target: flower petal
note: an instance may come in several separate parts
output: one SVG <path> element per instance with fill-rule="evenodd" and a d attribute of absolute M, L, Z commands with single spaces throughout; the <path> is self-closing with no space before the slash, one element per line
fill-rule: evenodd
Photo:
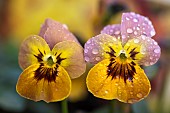
<path fill-rule="evenodd" d="M 134 103 L 139 101 L 146 97 L 149 93 L 151 88 L 150 83 L 143 70 L 137 65 L 135 65 L 136 72 L 132 80 L 128 80 L 127 78 L 126 83 L 123 77 L 118 76 L 114 78 L 111 77 L 113 76 L 108 76 L 107 74 L 108 67 L 106 67 L 110 64 L 110 60 L 108 59 L 106 59 L 97 64 L 89 71 L 86 81 L 88 89 L 93 95 L 99 98 L 107 99 L 108 100 L 117 99 L 122 102 L 129 103 Z"/>
<path fill-rule="evenodd" d="M 69 77 L 67 72 L 60 66 L 59 65 L 57 69 L 58 73 L 56 76 L 56 77 L 55 81 L 51 81 L 51 82 L 48 81 L 44 78 L 40 80 L 37 80 L 35 77 L 35 72 L 40 66 L 39 64 L 35 64 L 30 66 L 26 69 L 24 71 L 20 76 L 18 80 L 16 88 L 18 93 L 22 96 L 28 99 L 35 100 L 33 101 L 38 101 L 43 100 L 47 102 L 53 102 L 62 100 L 68 97 L 70 93 L 71 89 L 71 82 L 70 77 Z"/>
<path fill-rule="evenodd" d="M 149 37 L 147 37 L 144 35 L 141 36 L 137 38 L 134 38 L 128 41 L 124 47 L 125 51 L 127 51 L 128 55 L 127 57 L 132 57 L 133 60 L 138 61 L 136 62 L 140 65 L 144 65 L 147 66 L 155 64 L 158 60 L 160 56 L 161 52 L 161 50 L 157 42 Z M 130 53 L 132 54 L 129 54 Z"/>
<path fill-rule="evenodd" d="M 121 31 L 121 25 L 119 24 L 115 24 L 113 25 L 108 25 L 104 27 L 101 31 L 101 34 L 107 34 L 115 37 L 119 39 L 120 39 L 121 33 L 120 29 Z"/>
<path fill-rule="evenodd" d="M 48 45 L 45 41 L 44 39 L 39 36 L 35 35 L 31 35 L 33 36 L 30 36 L 23 41 L 20 48 L 19 55 L 19 64 L 22 69 L 24 69 L 31 65 L 42 61 L 43 60 L 43 56 L 46 54 L 49 54 L 50 53 L 50 49 Z"/>
<path fill-rule="evenodd" d="M 83 48 L 78 44 L 74 42 L 70 41 L 65 41 L 61 42 L 55 45 L 52 51 L 54 55 L 55 53 L 57 57 L 60 53 L 61 54 L 60 57 L 63 58 L 65 59 L 63 60 L 62 60 L 60 65 L 67 71 L 71 78 L 76 78 L 83 74 L 84 73 L 86 68 L 86 64 L 84 60 L 83 52 Z"/>
<path fill-rule="evenodd" d="M 46 19 L 44 24 L 42 25 L 39 35 L 44 38 L 50 47 L 52 49 L 55 45 L 56 44 L 60 42 L 69 40 L 71 41 L 78 42 L 75 36 L 70 32 L 65 24 L 62 24 L 58 22 L 51 19 Z"/>
<path fill-rule="evenodd" d="M 145 35 L 149 37 L 151 37 L 155 35 L 155 31 L 151 21 L 146 17 L 142 16 L 138 14 L 136 14 L 132 12 L 130 13 L 123 13 L 122 16 L 121 29 L 122 37 L 122 41 L 124 45 L 128 40 L 132 38 L 139 37 L 141 35 Z"/>
<path fill-rule="evenodd" d="M 114 51 L 114 55 L 117 56 L 118 56 L 120 51 L 122 50 L 122 46 L 120 40 L 115 37 L 105 34 L 101 34 L 99 35 L 98 35 L 90 39 L 85 43 L 84 50 L 84 54 L 86 62 L 89 62 L 95 64 L 101 61 L 106 58 L 110 58 L 110 54 L 109 56 L 108 52 L 111 52 L 111 47 Z"/>

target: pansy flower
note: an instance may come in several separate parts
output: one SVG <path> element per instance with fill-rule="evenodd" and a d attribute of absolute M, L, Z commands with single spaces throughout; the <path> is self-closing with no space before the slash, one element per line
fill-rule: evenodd
<path fill-rule="evenodd" d="M 86 42 L 84 50 L 84 54 L 86 62 L 90 62 L 91 63 L 96 64 L 89 72 L 86 81 L 88 89 L 94 96 L 108 100 L 117 99 L 122 102 L 129 103 L 134 103 L 139 101 L 147 96 L 151 90 L 151 86 L 149 81 L 143 70 L 140 66 L 141 65 L 147 66 L 155 64 L 158 60 L 160 56 L 161 51 L 159 46 L 156 41 L 154 41 L 151 37 L 155 35 L 155 31 L 150 20 L 146 17 L 130 12 L 132 13 L 123 13 L 122 18 L 121 24 L 111 25 L 104 27 L 100 34 L 90 39 Z"/>
<path fill-rule="evenodd" d="M 83 49 L 80 45 L 77 40 L 72 33 L 68 30 L 67 26 L 55 21 L 51 19 L 47 19 L 43 25 L 40 31 L 40 36 L 36 35 L 29 36 L 29 37 L 25 39 L 21 45 L 19 53 L 19 61 L 20 67 L 25 70 L 21 73 L 21 74 L 18 80 L 16 88 L 18 93 L 25 98 L 37 101 L 43 100 L 47 102 L 51 102 L 63 100 L 69 96 L 71 89 L 71 79 L 69 78 L 75 78 L 79 77 L 82 73 L 84 73 L 86 65 L 85 64 L 83 53 Z"/>

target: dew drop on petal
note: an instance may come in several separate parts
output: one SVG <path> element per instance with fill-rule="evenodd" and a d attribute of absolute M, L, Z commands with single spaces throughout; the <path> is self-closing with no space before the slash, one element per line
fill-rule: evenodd
<path fill-rule="evenodd" d="M 134 43 L 139 43 L 139 39 L 134 39 Z"/>
<path fill-rule="evenodd" d="M 135 17 L 133 20 L 134 22 L 138 22 L 138 21 Z"/>
<path fill-rule="evenodd" d="M 138 27 L 135 29 L 140 30 L 140 28 Z"/>
<path fill-rule="evenodd" d="M 154 45 L 158 45 L 158 43 L 156 42 L 154 42 Z"/>
<path fill-rule="evenodd" d="M 138 98 L 142 98 L 143 95 L 140 93 L 138 93 L 137 96 Z"/>
<path fill-rule="evenodd" d="M 85 59 L 85 61 L 89 62 L 88 61 L 90 60 L 89 57 L 86 56 Z"/>
<path fill-rule="evenodd" d="M 126 20 L 130 20 L 127 16 L 126 19 Z"/>
<path fill-rule="evenodd" d="M 120 31 L 115 31 L 114 35 L 115 34 L 117 35 L 120 34 Z"/>
<path fill-rule="evenodd" d="M 106 89 L 105 94 L 108 94 L 108 91 Z"/>
<path fill-rule="evenodd" d="M 134 31 L 134 35 L 137 35 L 137 31 Z"/>
<path fill-rule="evenodd" d="M 150 33 L 151 36 L 154 36 L 155 35 L 155 31 L 152 30 Z"/>
<path fill-rule="evenodd" d="M 99 53 L 98 49 L 93 49 L 92 52 L 94 54 L 98 54 Z"/>
<path fill-rule="evenodd" d="M 88 53 L 88 49 L 85 49 L 84 52 L 87 53 Z"/>
<path fill-rule="evenodd" d="M 128 28 L 127 31 L 127 33 L 132 33 L 134 31 L 130 28 Z"/>
<path fill-rule="evenodd" d="M 134 92 L 130 92 L 131 96 L 133 93 Z"/>
<path fill-rule="evenodd" d="M 160 53 L 160 49 L 158 48 L 156 49 L 154 49 L 155 54 L 156 53 Z"/>
<path fill-rule="evenodd" d="M 97 60 L 95 61 L 100 61 L 102 59 L 99 57 L 94 58 Z"/>

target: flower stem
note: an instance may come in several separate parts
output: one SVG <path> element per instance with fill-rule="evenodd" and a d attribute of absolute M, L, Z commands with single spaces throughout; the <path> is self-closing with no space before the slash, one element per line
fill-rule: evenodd
<path fill-rule="evenodd" d="M 114 113 L 114 102 L 115 104 L 114 100 L 112 100 L 111 99 L 110 104 L 109 108 L 110 106 L 109 110 L 109 113 Z"/>
<path fill-rule="evenodd" d="M 68 113 L 68 106 L 67 99 L 66 99 L 62 101 L 61 104 L 62 109 L 62 113 Z"/>

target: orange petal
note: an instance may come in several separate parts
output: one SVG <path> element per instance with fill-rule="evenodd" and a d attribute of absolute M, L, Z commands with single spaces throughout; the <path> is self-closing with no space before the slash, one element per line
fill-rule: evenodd
<path fill-rule="evenodd" d="M 67 72 L 60 66 L 59 65 L 57 69 L 58 73 L 56 76 L 55 81 L 49 81 L 44 78 L 40 80 L 37 80 L 35 77 L 35 71 L 41 66 L 37 64 L 34 64 L 25 69 L 23 73 L 20 76 L 18 80 L 16 88 L 18 93 L 22 96 L 28 99 L 30 99 L 36 101 L 44 100 L 46 102 L 53 102 L 62 100 L 68 97 L 70 93 L 71 89 L 71 82 L 70 77 L 69 77 Z"/>
<path fill-rule="evenodd" d="M 117 99 L 120 101 L 127 103 L 133 103 L 137 102 L 146 97 L 149 93 L 151 88 L 150 83 L 143 70 L 137 65 L 135 65 L 136 72 L 132 80 L 128 80 L 127 78 L 126 83 L 124 79 L 124 78 L 119 76 L 112 78 L 112 76 L 108 76 L 107 73 L 108 67 L 107 67 L 110 63 L 109 59 L 105 59 L 97 64 L 92 68 L 88 74 L 86 81 L 88 89 L 93 95 L 99 98 L 107 99 L 108 100 Z"/>

